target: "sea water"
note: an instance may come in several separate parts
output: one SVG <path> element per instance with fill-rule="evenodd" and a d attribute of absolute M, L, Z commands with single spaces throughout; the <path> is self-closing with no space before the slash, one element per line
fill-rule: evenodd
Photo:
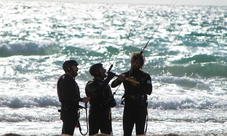
<path fill-rule="evenodd" d="M 151 75 L 153 86 L 153 92 L 148 98 L 148 114 L 147 135 L 172 133 L 190 135 L 227 135 L 227 10 L 227 6 L 190 6 L 134 4 L 79 3 L 71 1 L 32 1 L 0 0 L 0 125 L 0 134 L 13 133 L 24 135 L 60 135 L 62 123 L 58 111 L 60 107 L 56 90 L 56 82 L 63 73 L 62 64 L 65 60 L 74 59 L 79 63 L 79 73 L 76 79 L 80 87 L 81 97 L 85 97 L 84 89 L 87 81 L 92 79 L 88 71 L 90 66 L 95 63 L 101 62 L 107 70 L 113 64 L 112 72 L 119 74 L 130 69 L 130 53 L 143 51 L 146 61 L 143 70 Z M 112 109 L 113 127 L 113 135 L 119 136 L 123 134 L 122 123 L 123 106 L 120 101 L 124 91 L 122 86 L 112 89 L 118 105 Z M 82 108 L 81 117 L 82 131 L 86 133 L 86 111 Z M 75 129 L 75 135 L 80 135 L 79 129 Z"/>

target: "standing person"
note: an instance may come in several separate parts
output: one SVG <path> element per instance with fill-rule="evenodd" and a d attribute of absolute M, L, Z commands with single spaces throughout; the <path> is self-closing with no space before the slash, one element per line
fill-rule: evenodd
<path fill-rule="evenodd" d="M 77 77 L 78 69 L 78 63 L 74 60 L 68 60 L 63 63 L 63 70 L 66 72 L 58 79 L 57 86 L 57 91 L 59 100 L 61 104 L 61 120 L 63 121 L 62 132 L 62 136 L 72 136 L 74 132 L 75 126 L 77 125 L 78 121 L 78 115 L 79 105 L 79 101 L 86 103 L 88 102 L 90 98 L 88 97 L 80 98 L 80 94 L 79 87 L 76 81 L 75 80 L 76 75 Z"/>
<path fill-rule="evenodd" d="M 114 73 L 110 72 L 108 72 L 108 76 L 105 75 L 106 71 L 103 67 L 101 63 L 97 63 L 93 65 L 92 65 L 89 70 L 90 74 L 94 77 L 93 80 L 88 81 L 88 82 L 85 88 L 86 94 L 90 99 L 89 119 L 89 134 L 90 136 L 94 136 L 99 133 L 99 129 L 100 130 L 102 135 L 106 136 L 110 136 L 112 133 L 111 107 L 115 107 L 116 105 L 115 99 L 113 97 L 111 89 L 109 85 L 108 84 L 110 81 L 115 75 Z"/>
<path fill-rule="evenodd" d="M 124 105 L 123 122 L 123 126 L 124 136 L 131 136 L 134 125 L 135 124 L 136 131 L 136 135 L 139 136 L 144 136 L 145 134 L 145 128 L 147 113 L 148 115 L 147 108 L 148 105 L 147 100 L 147 95 L 150 95 L 152 92 L 152 87 L 151 78 L 149 74 L 144 72 L 141 70 L 144 64 L 145 60 L 144 56 L 140 53 L 136 52 L 131 54 L 131 67 L 130 71 L 128 71 L 122 74 L 116 79 L 111 83 L 111 87 L 115 87 L 119 85 L 123 82 L 123 87 L 124 85 L 125 92 L 122 98 Z M 129 80 L 137 81 L 133 82 Z"/>

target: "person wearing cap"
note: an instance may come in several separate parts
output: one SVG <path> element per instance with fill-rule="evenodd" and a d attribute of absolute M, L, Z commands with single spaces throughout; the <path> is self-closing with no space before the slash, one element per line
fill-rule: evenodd
<path fill-rule="evenodd" d="M 88 97 L 81 98 L 80 96 L 80 92 L 79 87 L 76 81 L 75 80 L 76 75 L 77 77 L 78 71 L 78 63 L 74 60 L 68 60 L 63 63 L 63 69 L 65 72 L 66 73 L 59 77 L 57 84 L 57 92 L 59 100 L 61 104 L 61 120 L 63 121 L 62 132 L 62 136 L 73 136 L 74 130 L 76 126 L 78 121 L 78 117 L 79 103 L 80 101 L 86 103 L 91 99 Z"/>
<path fill-rule="evenodd" d="M 115 74 L 111 72 L 107 72 L 108 74 L 106 77 L 106 71 L 101 63 L 97 63 L 93 65 L 92 65 L 89 70 L 90 74 L 94 77 L 93 79 L 87 82 L 85 89 L 86 95 L 91 98 L 90 99 L 89 104 L 90 102 L 89 117 L 89 136 L 94 136 L 98 134 L 100 129 L 101 134 L 104 136 L 108 136 L 112 135 L 111 112 L 111 108 L 116 106 L 116 102 L 112 94 L 111 88 L 108 84 L 110 81 L 115 75 Z"/>
<path fill-rule="evenodd" d="M 151 94 L 152 92 L 152 87 L 151 78 L 149 74 L 141 70 L 144 64 L 145 60 L 143 54 L 138 52 L 135 52 L 131 54 L 131 69 L 128 71 L 119 75 L 117 79 L 116 79 L 111 83 L 111 87 L 116 87 L 122 83 L 123 83 L 124 89 L 125 89 L 124 94 L 122 98 L 122 102 L 124 105 L 123 122 L 123 126 L 124 136 L 131 136 L 134 125 L 135 123 L 136 131 L 136 135 L 139 136 L 144 136 L 145 134 L 146 127 L 145 127 L 147 115 L 148 114 L 147 109 L 148 104 L 147 101 L 147 96 Z"/>

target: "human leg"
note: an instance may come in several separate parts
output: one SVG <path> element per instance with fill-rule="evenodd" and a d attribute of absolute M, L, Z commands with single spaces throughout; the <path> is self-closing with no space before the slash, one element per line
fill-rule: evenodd
<path fill-rule="evenodd" d="M 75 117 L 70 116 L 72 117 L 66 117 L 66 116 L 62 118 L 63 124 L 62 131 L 62 135 L 73 135 L 76 123 L 77 123 L 78 119 L 79 118 Z"/>
<path fill-rule="evenodd" d="M 147 115 L 147 106 L 141 106 L 137 108 L 137 112 L 136 123 L 135 122 L 136 126 L 136 134 L 139 135 L 144 135 L 145 133 L 145 127 Z"/>
<path fill-rule="evenodd" d="M 135 107 L 133 107 L 133 105 L 129 103 L 128 104 L 126 100 L 125 104 L 123 118 L 123 126 L 124 136 L 131 136 L 135 120 Z"/>
<path fill-rule="evenodd" d="M 89 114 L 89 136 L 96 136 L 98 134 L 100 126 L 100 120 L 98 111 L 90 111 Z"/>
<path fill-rule="evenodd" d="M 106 110 L 104 111 L 100 114 L 101 124 L 100 130 L 102 134 L 108 135 L 112 134 L 112 122 L 111 111 L 110 110 Z"/>

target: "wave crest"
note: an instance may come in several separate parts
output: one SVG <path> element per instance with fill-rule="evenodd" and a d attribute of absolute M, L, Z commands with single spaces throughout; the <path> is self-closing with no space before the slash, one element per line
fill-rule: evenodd
<path fill-rule="evenodd" d="M 49 41 L 44 41 L 42 42 L 37 43 L 31 42 L 25 42 L 9 43 L 10 44 L 4 43 L 0 44 L 0 57 L 6 57 L 16 55 L 21 55 L 25 56 L 34 55 L 50 55 L 56 53 L 61 48 L 54 43 Z"/>

